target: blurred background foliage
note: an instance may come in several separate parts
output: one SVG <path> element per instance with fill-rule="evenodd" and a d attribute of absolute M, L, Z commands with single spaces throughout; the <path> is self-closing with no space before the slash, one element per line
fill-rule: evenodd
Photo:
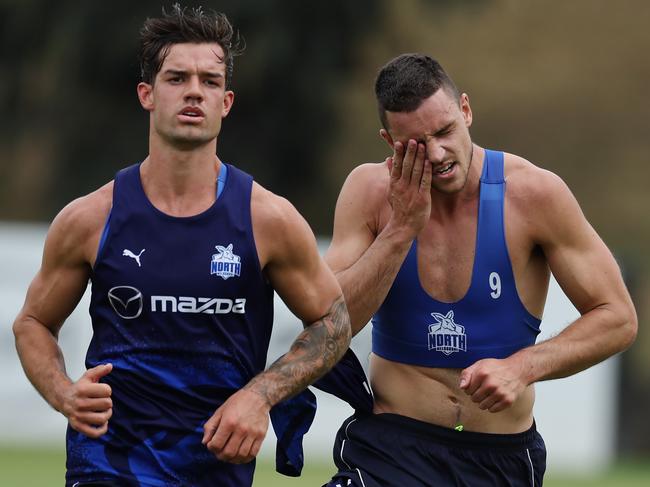
<path fill-rule="evenodd" d="M 621 388 L 619 449 L 625 453 L 650 453 L 650 425 L 644 412 L 650 407 L 650 334 L 647 330 L 650 313 L 650 214 L 650 176 L 649 99 L 650 3 L 644 0 L 456 0 L 331 0 L 327 2 L 292 0 L 183 1 L 226 12 L 248 43 L 246 53 L 235 61 L 235 106 L 220 135 L 218 152 L 221 158 L 251 172 L 261 184 L 291 200 L 320 235 L 329 235 L 337 193 L 348 172 L 359 163 L 383 160 L 389 152 L 378 136 L 379 125 L 373 95 L 373 80 L 380 66 L 401 52 L 425 52 L 440 60 L 462 91 L 468 92 L 474 113 L 473 137 L 479 145 L 516 153 L 560 175 L 573 190 L 586 215 L 616 255 L 623 268 L 639 312 L 640 332 L 636 345 L 624 355 Z M 160 14 L 161 1 L 92 1 L 0 0 L 0 220 L 49 221 L 67 202 L 104 184 L 120 168 L 146 158 L 148 118 L 136 99 L 138 30 L 144 18 Z"/>

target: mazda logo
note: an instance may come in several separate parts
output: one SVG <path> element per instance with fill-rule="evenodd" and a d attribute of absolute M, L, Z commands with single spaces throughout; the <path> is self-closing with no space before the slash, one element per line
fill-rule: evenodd
<path fill-rule="evenodd" d="M 142 294 L 138 289 L 131 286 L 117 286 L 112 288 L 108 292 L 108 298 L 111 305 L 117 315 L 124 319 L 135 319 L 141 315 L 143 308 L 143 298 Z"/>

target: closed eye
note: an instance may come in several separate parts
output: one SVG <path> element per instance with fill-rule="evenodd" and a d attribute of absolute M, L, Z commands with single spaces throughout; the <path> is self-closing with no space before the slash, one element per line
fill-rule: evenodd
<path fill-rule="evenodd" d="M 433 135 L 438 136 L 436 137 L 448 135 L 452 131 L 453 127 L 453 123 L 450 123 L 439 130 Z"/>

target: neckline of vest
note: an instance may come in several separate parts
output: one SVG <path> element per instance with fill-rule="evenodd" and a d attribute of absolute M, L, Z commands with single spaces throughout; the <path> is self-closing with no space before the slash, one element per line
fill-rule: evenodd
<path fill-rule="evenodd" d="M 185 222 L 189 222 L 203 219 L 210 216 L 222 206 L 230 193 L 229 189 L 232 185 L 231 183 L 234 171 L 232 170 L 232 166 L 228 167 L 228 178 L 225 182 L 221 193 L 217 198 L 218 180 L 215 178 L 215 199 L 209 207 L 202 211 L 193 215 L 183 216 L 174 216 L 164 212 L 153 204 L 146 194 L 142 181 L 140 170 L 142 161 L 134 166 L 132 178 L 138 196 L 144 203 L 147 208 L 160 217 L 170 221 Z M 227 165 L 223 161 L 222 164 Z"/>

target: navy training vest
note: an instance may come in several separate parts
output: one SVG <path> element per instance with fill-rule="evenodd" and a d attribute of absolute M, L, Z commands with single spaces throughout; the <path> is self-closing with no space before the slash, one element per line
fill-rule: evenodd
<path fill-rule="evenodd" d="M 94 333 L 85 359 L 87 368 L 110 362 L 114 370 L 101 381 L 112 386 L 113 413 L 107 434 L 95 440 L 68 428 L 67 439 L 67 483 L 119 478 L 126 485 L 183 486 L 244 486 L 251 485 L 255 461 L 241 466 L 220 462 L 201 443 L 204 423 L 229 396 L 264 369 L 273 320 L 273 291 L 262 273 L 253 236 L 251 214 L 252 177 L 232 166 L 222 166 L 222 174 L 227 168 L 228 178 L 222 193 L 206 211 L 191 217 L 172 217 L 157 210 L 146 197 L 141 183 L 139 163 L 116 174 L 113 192 L 113 204 L 93 271 L 90 311 Z"/>
<path fill-rule="evenodd" d="M 470 286 L 465 296 L 457 302 L 447 303 L 435 300 L 424 291 L 419 280 L 417 265 L 417 239 L 413 242 L 385 300 L 373 318 L 372 351 L 378 355 L 392 361 L 437 368 L 464 368 L 483 358 L 504 358 L 523 348 L 534 344 L 539 331 L 540 320 L 526 310 L 518 295 L 506 243 L 503 215 L 505 187 L 503 152 L 486 150 L 483 170 L 480 182 L 480 197 L 475 255 Z"/>

